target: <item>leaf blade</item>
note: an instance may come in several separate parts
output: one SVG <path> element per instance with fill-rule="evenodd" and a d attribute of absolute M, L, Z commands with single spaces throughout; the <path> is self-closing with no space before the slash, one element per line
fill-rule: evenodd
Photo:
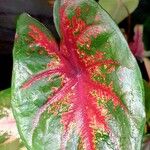
<path fill-rule="evenodd" d="M 39 74 L 34 68 L 30 68 L 32 73 L 31 73 L 26 77 L 22 77 L 19 71 L 24 63 L 23 61 L 27 59 L 30 63 L 34 63 L 35 59 L 30 59 L 22 52 L 23 60 L 15 56 L 14 59 L 17 67 L 14 69 L 13 90 L 14 98 L 13 106 L 17 120 L 20 129 L 24 129 L 22 137 L 29 149 L 47 149 L 51 148 L 60 149 L 71 149 L 75 148 L 88 150 L 103 149 L 120 149 L 125 150 L 130 147 L 130 148 L 135 149 L 140 148 L 145 118 L 143 99 L 143 87 L 140 73 L 136 61 L 131 53 L 125 40 L 119 30 L 106 12 L 96 3 L 92 0 L 74 1 L 71 2 L 69 1 L 56 1 L 54 15 L 57 15 L 55 23 L 61 36 L 60 50 L 57 55 L 61 61 L 59 74 L 53 78 L 47 79 L 49 74 L 45 76 L 45 69 L 42 68 L 42 74 Z M 81 42 L 85 37 L 93 42 L 89 49 L 87 47 L 83 48 L 87 41 Z M 17 88 L 17 81 L 15 78 L 15 74 L 16 72 L 22 81 Z M 34 66 L 35 68 L 39 66 L 41 72 L 41 61 Z M 41 25 L 37 25 L 42 32 L 47 35 L 42 28 Z M 15 44 L 16 53 L 14 54 L 18 54 L 18 48 Z M 84 51 L 84 56 L 80 56 L 82 51 Z M 56 92 L 53 92 L 52 88 L 56 88 Z M 43 63 L 47 64 L 45 57 Z M 36 120 L 36 114 L 40 114 Z M 21 122 L 21 116 L 23 116 L 23 122 Z M 131 137 L 131 132 L 135 132 Z M 32 82 L 33 78 L 37 81 Z M 23 68 L 23 74 L 26 69 Z M 62 14 L 62 18 L 58 16 Z M 26 86 L 22 88 L 22 84 Z M 20 59 L 19 64 L 17 59 Z M 59 77 L 63 74 L 62 78 Z M 19 112 L 17 109 L 19 106 Z"/>
<path fill-rule="evenodd" d="M 56 88 L 60 85 L 60 80 L 57 76 L 60 74 L 54 69 L 59 68 L 59 56 L 56 54 L 58 49 L 57 44 L 52 36 L 44 26 L 37 21 L 33 19 L 27 14 L 22 14 L 19 19 L 18 22 L 17 34 L 14 49 L 14 71 L 15 69 L 13 76 L 13 80 L 19 81 L 17 85 L 12 82 L 12 104 L 13 108 L 18 108 L 19 106 L 20 111 L 14 110 L 14 114 L 16 117 L 17 122 L 22 122 L 21 126 L 19 126 L 20 134 L 22 135 L 23 139 L 27 145 L 28 148 L 30 148 L 32 144 L 32 130 L 34 121 L 34 115 L 39 108 L 47 101 L 46 97 L 52 94 L 55 89 L 52 89 L 53 87 Z M 52 83 L 47 84 L 48 78 L 52 78 Z M 43 97 L 40 92 L 42 89 L 45 94 Z M 22 93 L 18 96 L 16 91 L 20 91 Z M 39 76 L 43 78 L 43 80 L 39 82 Z M 21 118 L 22 114 L 24 117 L 23 123 Z M 33 89 L 32 96 L 29 94 Z M 49 69 L 53 69 L 52 73 Z M 24 101 L 22 101 L 22 97 L 24 97 Z M 39 84 L 43 84 L 39 87 L 38 86 Z M 21 128 L 26 129 L 22 131 Z M 34 76 L 35 73 L 38 76 Z M 24 82 L 28 80 L 28 83 Z M 49 88 L 51 89 L 49 92 Z M 16 101 L 18 98 L 18 102 Z M 55 62 L 56 64 L 52 63 Z"/>

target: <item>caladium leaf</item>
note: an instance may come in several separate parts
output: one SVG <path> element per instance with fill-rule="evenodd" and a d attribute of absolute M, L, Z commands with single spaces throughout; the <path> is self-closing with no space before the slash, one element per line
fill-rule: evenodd
<path fill-rule="evenodd" d="M 14 64 L 12 84 L 12 104 L 15 117 L 17 121 L 20 134 L 28 149 L 56 149 L 69 149 L 89 150 L 104 149 L 119 149 L 123 150 L 130 149 L 135 150 L 140 149 L 143 130 L 145 122 L 145 117 L 143 101 L 143 86 L 139 69 L 135 60 L 129 49 L 125 39 L 107 13 L 93 0 L 77 0 L 73 1 L 67 0 L 56 0 L 54 8 L 54 18 L 56 28 L 61 38 L 60 44 L 57 44 L 52 35 L 43 25 L 26 14 L 21 15 L 18 21 L 16 37 L 14 48 Z"/>

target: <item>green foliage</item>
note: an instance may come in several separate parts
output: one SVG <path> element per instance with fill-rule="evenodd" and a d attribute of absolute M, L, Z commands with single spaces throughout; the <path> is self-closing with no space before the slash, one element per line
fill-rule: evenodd
<path fill-rule="evenodd" d="M 10 88 L 8 89 L 7 89 L 3 91 L 0 92 L 0 107 L 5 107 L 10 108 L 11 106 L 10 107 L 11 103 L 11 88 Z"/>
<path fill-rule="evenodd" d="M 0 150 L 21 150 L 22 147 L 23 149 L 23 145 L 20 140 L 17 130 L 16 126 L 15 121 L 12 115 L 11 104 L 11 89 L 7 89 L 3 91 L 0 91 Z"/>
<path fill-rule="evenodd" d="M 122 21 L 128 16 L 136 9 L 139 3 L 139 0 L 99 0 L 99 4 L 109 13 L 116 23 L 120 23 Z"/>
<path fill-rule="evenodd" d="M 144 83 L 145 95 L 145 102 L 146 114 L 147 118 L 146 116 L 147 119 L 147 122 L 150 123 L 150 86 L 144 79 Z"/>

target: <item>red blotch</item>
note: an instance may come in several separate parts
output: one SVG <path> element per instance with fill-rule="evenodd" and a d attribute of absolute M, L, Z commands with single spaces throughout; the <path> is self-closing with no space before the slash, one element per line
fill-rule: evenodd
<path fill-rule="evenodd" d="M 80 7 L 78 7 L 75 9 L 75 13 L 77 17 L 80 17 L 81 13 L 81 11 Z"/>
<path fill-rule="evenodd" d="M 32 39 L 33 37 L 34 42 L 30 45 L 32 48 L 32 45 L 37 46 L 43 47 L 47 52 L 49 54 L 50 54 L 54 51 L 58 51 L 58 47 L 54 39 L 50 38 L 47 37 L 38 27 L 34 25 L 30 25 L 29 28 L 30 30 L 29 35 Z"/>

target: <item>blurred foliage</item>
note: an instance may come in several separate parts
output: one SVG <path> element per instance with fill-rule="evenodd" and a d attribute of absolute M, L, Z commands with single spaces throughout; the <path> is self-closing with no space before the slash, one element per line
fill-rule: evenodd
<path fill-rule="evenodd" d="M 11 104 L 10 101 L 11 103 L 11 88 L 4 90 L 0 92 L 0 107 L 5 107 L 10 108 Z"/>
<path fill-rule="evenodd" d="M 146 135 L 145 134 L 143 141 L 142 150 L 150 150 L 150 134 Z"/>
<path fill-rule="evenodd" d="M 144 84 L 145 94 L 145 100 L 146 106 L 145 104 L 146 113 L 147 117 L 146 115 L 147 119 L 147 122 L 150 122 L 150 84 L 149 84 L 144 80 L 143 79 Z"/>
<path fill-rule="evenodd" d="M 139 0 L 99 0 L 99 4 L 108 12 L 115 21 L 116 23 L 120 23 L 122 21 L 132 13 L 137 7 L 139 3 Z"/>
<path fill-rule="evenodd" d="M 12 115 L 11 104 L 11 89 L 7 89 L 5 90 L 0 92 L 0 150 L 21 150 L 23 147 L 23 145 L 19 137 L 19 135 L 17 131 L 17 127 L 16 126 L 15 121 Z"/>

